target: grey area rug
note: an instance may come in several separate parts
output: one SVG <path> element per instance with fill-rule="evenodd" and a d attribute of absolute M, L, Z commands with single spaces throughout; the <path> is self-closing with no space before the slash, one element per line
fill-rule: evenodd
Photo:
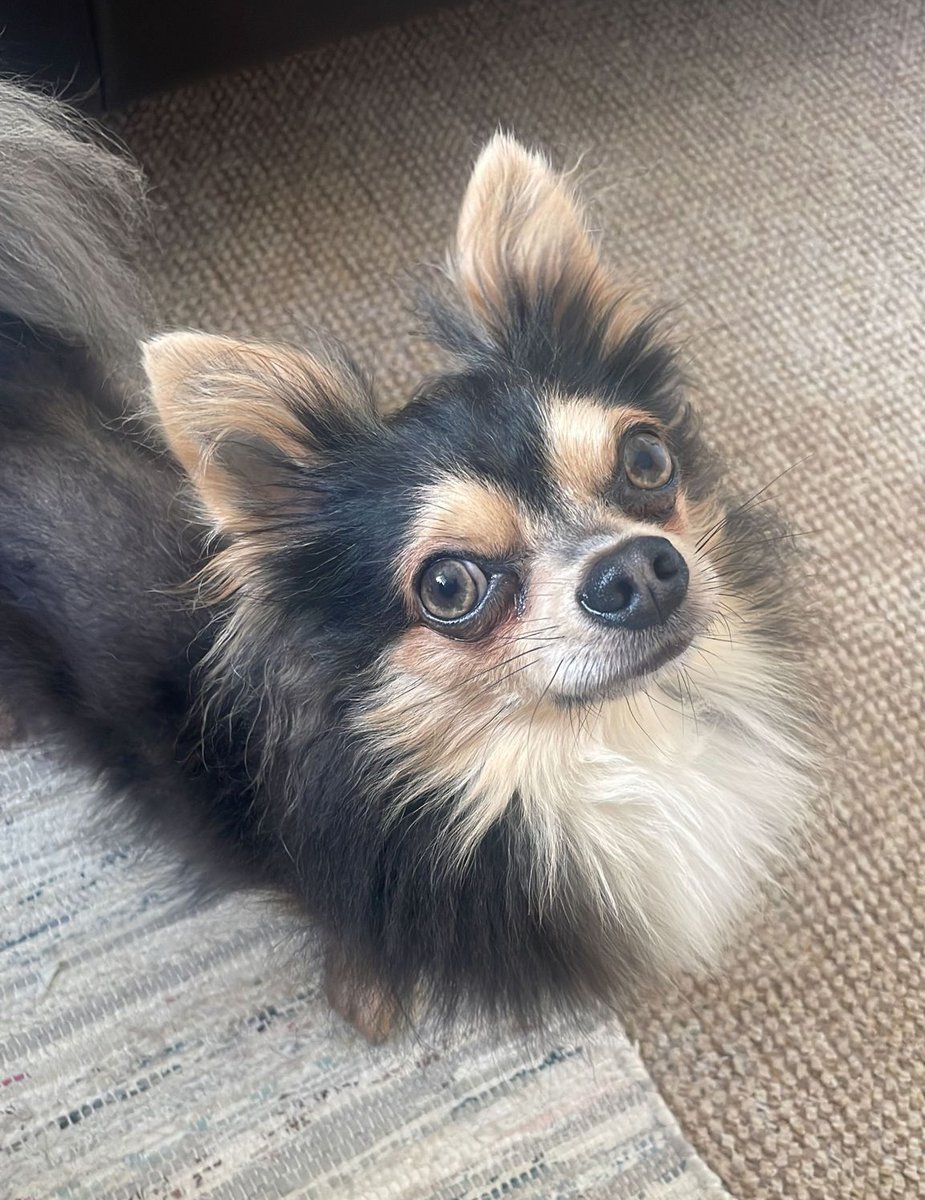
<path fill-rule="evenodd" d="M 262 1200 L 283 1197 L 383 1200 L 494 1200 L 509 1196 L 532 1200 L 697 1200 L 728 1195 L 688 1146 L 626 1037 L 616 1024 L 598 1024 L 579 1040 L 564 1031 L 543 1041 L 464 1039 L 445 1045 L 423 1039 L 377 1050 L 367 1047 L 326 1010 L 312 964 L 296 960 L 286 926 L 258 902 L 237 897 L 191 912 L 162 864 L 92 833 L 92 787 L 38 750 L 23 749 L 0 758 L 0 1196 L 5 1200 Z"/>

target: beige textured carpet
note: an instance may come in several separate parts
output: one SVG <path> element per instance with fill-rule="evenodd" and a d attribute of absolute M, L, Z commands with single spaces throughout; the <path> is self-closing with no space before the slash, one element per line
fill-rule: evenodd
<path fill-rule="evenodd" d="M 237 332 L 297 334 L 304 325 L 324 324 L 352 343 L 392 392 L 424 361 L 398 296 L 405 266 L 441 254 L 472 154 L 498 122 L 546 145 L 565 162 L 584 154 L 605 241 L 631 274 L 648 278 L 659 298 L 679 303 L 694 355 L 709 427 L 743 488 L 756 488 L 812 450 L 813 457 L 774 488 L 797 529 L 811 530 L 826 618 L 815 653 L 818 690 L 830 714 L 832 782 L 807 859 L 713 982 L 681 981 L 675 991 L 640 1003 L 630 1022 L 647 1064 L 691 1141 L 739 1199 L 782 1196 L 800 1200 L 886 1200 L 925 1191 L 922 1127 L 925 1077 L 923 656 L 925 397 L 925 12 L 916 0 L 574 3 L 481 2 L 145 103 L 118 124 L 154 180 L 163 245 L 149 265 L 166 320 Z"/>

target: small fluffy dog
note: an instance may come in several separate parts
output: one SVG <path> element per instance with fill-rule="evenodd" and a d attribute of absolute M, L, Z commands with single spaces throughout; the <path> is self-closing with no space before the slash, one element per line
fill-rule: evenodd
<path fill-rule="evenodd" d="M 801 818 L 809 788 L 797 641 L 801 613 L 785 560 L 789 539 L 758 498 L 730 500 L 700 436 L 672 348 L 653 317 L 626 295 L 598 251 L 571 180 L 505 134 L 481 152 L 464 197 L 445 280 L 421 300 L 427 330 L 454 362 L 392 414 L 382 416 L 367 380 L 337 344 L 269 345 L 184 330 L 146 340 L 140 381 L 138 341 L 150 332 L 127 256 L 143 204 L 136 169 L 94 142 L 60 106 L 5 84 L 0 104 L 0 696 L 25 728 L 62 737 L 69 754 L 98 769 L 122 811 L 181 846 L 214 882 L 283 892 L 322 939 L 332 1003 L 373 1038 L 424 1004 L 444 1018 L 465 1013 L 526 1022 L 616 999 L 640 970 L 673 969 L 714 959 Z"/>

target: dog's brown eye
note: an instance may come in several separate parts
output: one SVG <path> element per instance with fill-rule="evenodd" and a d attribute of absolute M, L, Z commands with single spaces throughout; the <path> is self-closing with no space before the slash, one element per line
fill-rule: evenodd
<path fill-rule="evenodd" d="M 463 560 L 445 558 L 433 562 L 421 576 L 418 589 L 422 605 L 429 615 L 441 621 L 453 621 L 465 617 L 476 609 L 488 591 L 488 581 L 483 571 L 473 563 Z"/>
<path fill-rule="evenodd" d="M 653 490 L 665 486 L 672 478 L 674 471 L 674 463 L 668 450 L 659 437 L 653 433 L 640 431 L 628 436 L 624 442 L 622 452 L 622 461 L 626 478 L 633 487 L 645 490 Z"/>

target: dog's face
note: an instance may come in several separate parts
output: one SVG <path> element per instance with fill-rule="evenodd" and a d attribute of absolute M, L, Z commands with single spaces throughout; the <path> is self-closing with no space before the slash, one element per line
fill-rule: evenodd
<path fill-rule="evenodd" d="M 246 653 L 290 692 L 284 722 L 318 723 L 316 696 L 338 694 L 337 718 L 379 756 L 364 778 L 395 811 L 420 801 L 451 805 L 444 825 L 454 860 L 462 863 L 515 800 L 539 849 L 535 886 L 546 895 L 569 855 L 615 920 L 650 926 L 664 942 L 712 941 L 768 849 L 779 791 L 796 791 L 796 774 L 755 756 L 748 786 L 733 731 L 756 696 L 766 708 L 751 721 L 754 745 L 785 710 L 767 664 L 786 609 L 767 526 L 748 504 L 732 509 L 717 493 L 716 473 L 684 394 L 674 355 L 653 321 L 619 286 L 597 253 L 570 182 L 508 137 L 496 137 L 481 155 L 465 196 L 444 293 L 423 298 L 431 334 L 456 357 L 456 370 L 426 382 L 405 406 L 383 417 L 361 375 L 337 349 L 309 352 L 189 333 L 165 335 L 146 346 L 146 364 L 161 425 L 225 543 L 211 567 L 221 595 L 235 597 L 225 635 L 226 663 Z M 712 672 L 710 709 L 726 708 L 707 760 L 695 725 L 675 721 L 692 689 L 684 674 L 696 663 Z M 666 751 L 653 757 L 633 732 L 637 692 L 650 703 Z M 736 789 L 751 786 L 756 798 L 748 819 L 734 815 Z M 734 820 L 741 844 L 720 862 Z"/>
<path fill-rule="evenodd" d="M 472 373 L 437 383 L 398 423 L 411 445 L 443 445 L 447 453 L 428 459 L 428 482 L 416 485 L 391 570 L 407 624 L 384 655 L 394 678 L 417 690 L 429 689 L 432 704 L 447 708 L 457 719 L 487 720 L 499 704 L 568 709 L 632 693 L 654 673 L 683 654 L 712 623 L 716 608 L 716 573 L 696 549 L 714 510 L 688 496 L 674 434 L 639 403 L 628 405 L 607 397 L 565 394 L 556 388 L 492 375 Z"/>
<path fill-rule="evenodd" d="M 431 301 L 437 335 L 461 356 L 462 370 L 429 382 L 403 410 L 380 421 L 363 383 L 345 360 L 188 334 L 158 339 L 146 351 L 153 392 L 171 444 L 187 467 L 219 528 L 250 544 L 240 556 L 288 597 L 294 620 L 317 614 L 341 643 L 356 635 L 361 659 L 377 650 L 385 673 L 459 719 L 487 719 L 498 704 L 573 707 L 627 694 L 690 648 L 717 616 L 717 574 L 697 545 L 717 520 L 671 353 L 610 278 L 585 232 L 583 215 L 567 182 L 510 139 L 498 137 L 478 163 L 463 207 L 452 271 L 456 302 Z"/>

